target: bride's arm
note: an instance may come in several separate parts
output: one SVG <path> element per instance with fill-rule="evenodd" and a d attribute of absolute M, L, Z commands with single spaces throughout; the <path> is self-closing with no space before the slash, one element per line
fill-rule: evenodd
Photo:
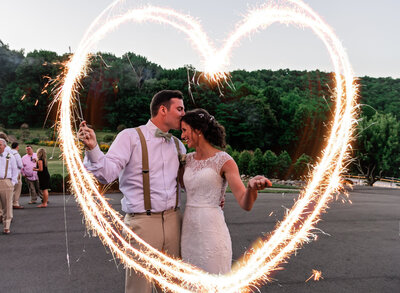
<path fill-rule="evenodd" d="M 257 191 L 272 186 L 271 182 L 263 176 L 258 175 L 249 180 L 247 187 L 247 189 L 244 185 L 240 177 L 239 170 L 237 164 L 232 160 L 228 160 L 221 169 L 221 173 L 226 179 L 237 201 L 242 208 L 247 211 L 251 210 L 255 201 L 257 197 Z"/>

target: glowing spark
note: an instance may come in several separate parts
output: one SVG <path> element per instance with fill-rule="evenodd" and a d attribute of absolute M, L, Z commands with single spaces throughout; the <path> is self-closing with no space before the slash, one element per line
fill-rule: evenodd
<path fill-rule="evenodd" d="M 38 102 L 38 99 L 36 99 L 34 106 L 37 106 Z"/>
<path fill-rule="evenodd" d="M 304 282 L 308 282 L 311 278 L 312 279 L 315 281 L 320 281 L 318 280 L 323 279 L 322 274 L 322 272 L 317 270 L 314 270 L 313 268 L 312 273 L 312 275 Z"/>
<path fill-rule="evenodd" d="M 26 95 L 25 93 L 21 98 L 20 101 L 21 99 L 21 101 L 25 99 Z"/>
<path fill-rule="evenodd" d="M 341 173 L 345 171 L 345 167 L 349 157 L 348 151 L 356 121 L 356 90 L 353 73 L 344 48 L 329 26 L 303 2 L 292 0 L 281 1 L 277 4 L 269 3 L 257 9 L 251 10 L 219 51 L 214 48 L 196 20 L 189 16 L 180 14 L 170 9 L 151 6 L 130 10 L 122 14 L 112 15 L 113 10 L 123 1 L 114 2 L 99 15 L 87 31 L 78 49 L 67 65 L 67 73 L 56 96 L 61 102 L 59 110 L 60 116 L 59 128 L 61 145 L 70 176 L 73 193 L 82 209 L 88 226 L 126 267 L 132 268 L 157 282 L 162 288 L 175 292 L 244 292 L 251 286 L 255 286 L 268 281 L 271 273 L 279 269 L 279 265 L 303 244 L 315 238 L 312 232 L 321 215 L 327 208 L 327 204 L 342 187 Z M 225 69 L 229 61 L 230 53 L 243 37 L 267 27 L 276 22 L 310 28 L 325 44 L 333 64 L 336 81 L 335 91 L 332 98 L 335 102 L 335 112 L 326 146 L 318 163 L 310 173 L 308 183 L 291 209 L 267 239 L 259 239 L 240 261 L 235 264 L 231 273 L 221 276 L 207 274 L 179 260 L 172 259 L 145 243 L 123 223 L 120 215 L 110 207 L 107 201 L 98 190 L 98 184 L 91 174 L 86 171 L 81 160 L 81 150 L 71 123 L 72 110 L 78 90 L 80 79 L 85 76 L 89 60 L 89 53 L 107 33 L 127 21 L 138 22 L 155 22 L 169 25 L 183 32 L 191 42 L 202 58 L 206 76 L 217 81 L 226 76 Z M 129 238 L 138 241 L 143 246 L 140 250 L 132 248 L 129 244 Z M 122 236 L 121 231 L 125 231 L 127 236 Z"/>

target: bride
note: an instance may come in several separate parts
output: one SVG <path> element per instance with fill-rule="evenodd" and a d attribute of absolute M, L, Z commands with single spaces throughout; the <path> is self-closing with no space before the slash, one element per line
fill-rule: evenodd
<path fill-rule="evenodd" d="M 251 179 L 246 188 L 241 180 L 237 165 L 231 156 L 219 149 L 225 147 L 225 129 L 205 109 L 196 109 L 186 113 L 181 122 L 182 139 L 186 141 L 189 148 L 195 148 L 195 152 L 187 154 L 183 179 L 183 183 L 186 189 L 187 199 L 182 227 L 181 244 L 182 259 L 210 273 L 217 274 L 224 274 L 231 271 L 232 253 L 232 246 L 230 236 L 220 204 L 224 199 L 227 183 L 239 204 L 245 210 L 250 211 L 257 197 L 257 191 L 273 185 L 268 179 L 262 176 L 257 176 Z"/>

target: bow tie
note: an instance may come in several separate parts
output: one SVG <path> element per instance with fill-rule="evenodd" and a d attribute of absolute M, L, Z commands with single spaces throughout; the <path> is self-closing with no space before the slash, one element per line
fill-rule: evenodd
<path fill-rule="evenodd" d="M 155 133 L 155 136 L 158 137 L 162 137 L 166 139 L 168 141 L 170 141 L 172 136 L 172 134 L 170 133 L 166 133 L 162 131 L 159 129 L 157 129 Z"/>

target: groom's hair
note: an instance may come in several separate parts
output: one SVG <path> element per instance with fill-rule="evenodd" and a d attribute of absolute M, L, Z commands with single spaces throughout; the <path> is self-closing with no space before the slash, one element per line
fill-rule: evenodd
<path fill-rule="evenodd" d="M 192 129 L 200 130 L 206 140 L 211 144 L 217 147 L 224 149 L 226 146 L 225 135 L 226 137 L 225 128 L 217 121 L 216 121 L 215 117 L 211 115 L 204 109 L 199 108 L 187 112 L 182 118 L 181 121 L 186 122 Z"/>
<path fill-rule="evenodd" d="M 170 100 L 173 98 L 183 99 L 183 95 L 181 91 L 177 90 L 162 90 L 155 94 L 151 101 L 150 106 L 151 117 L 153 117 L 157 116 L 160 106 L 165 106 L 169 111 L 171 105 Z"/>

